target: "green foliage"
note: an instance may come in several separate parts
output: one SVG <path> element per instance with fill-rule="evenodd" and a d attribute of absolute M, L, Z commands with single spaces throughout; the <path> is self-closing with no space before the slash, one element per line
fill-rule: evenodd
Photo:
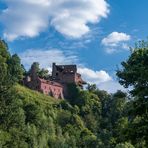
<path fill-rule="evenodd" d="M 50 79 L 49 71 L 45 69 L 44 68 L 40 69 L 39 64 L 38 62 L 34 62 L 31 66 L 31 68 L 27 73 L 27 75 L 31 75 L 32 69 L 34 73 L 41 78 L 48 79 L 46 80 Z"/>
<path fill-rule="evenodd" d="M 91 92 L 94 92 L 98 89 L 97 88 L 96 84 L 88 84 L 87 89 L 87 90 Z"/>
<path fill-rule="evenodd" d="M 1 93 L 5 91 L 6 89 L 7 91 L 8 86 L 8 79 L 10 79 L 10 76 L 8 75 L 9 69 L 8 71 L 8 66 L 7 62 L 10 58 L 10 53 L 9 55 L 7 44 L 2 40 L 0 40 L 0 91 Z M 11 81 L 10 83 L 9 85 L 11 85 Z"/>
<path fill-rule="evenodd" d="M 127 115 L 129 119 L 128 127 L 126 129 L 125 135 L 125 139 L 129 140 L 137 147 L 146 147 L 148 144 L 148 117 L 148 41 L 140 41 L 133 50 L 127 61 L 123 62 L 122 63 L 123 69 L 117 71 L 117 76 L 119 77 L 119 81 L 124 87 L 128 87 L 132 86 L 132 90 L 129 92 L 133 95 L 132 101 L 129 102 L 127 106 L 128 110 Z"/>
<path fill-rule="evenodd" d="M 12 81 L 17 82 L 21 81 L 23 78 L 24 70 L 21 64 L 20 57 L 19 59 L 18 55 L 14 54 L 15 55 L 12 55 L 11 59 L 8 60 L 8 66 L 10 73 Z"/>
<path fill-rule="evenodd" d="M 131 144 L 126 142 L 124 143 L 117 144 L 115 148 L 133 148 L 135 147 Z"/>
<path fill-rule="evenodd" d="M 22 80 L 23 76 L 23 70 L 21 65 L 20 60 L 18 56 L 16 54 L 11 56 L 8 51 L 8 47 L 6 43 L 2 40 L 0 38 L 0 91 L 1 95 L 7 91 L 8 91 L 9 87 L 10 89 L 11 87 L 14 83 L 21 81 L 19 80 Z"/>
<path fill-rule="evenodd" d="M 34 62 L 31 66 L 31 68 L 28 73 L 29 73 L 30 75 L 32 68 L 37 75 L 40 71 L 39 64 L 38 62 Z"/>
<path fill-rule="evenodd" d="M 126 87 L 128 87 L 132 86 L 133 88 L 133 90 L 131 92 L 133 96 L 146 97 L 147 97 L 148 91 L 148 42 L 144 41 L 142 41 L 137 44 L 137 45 L 133 50 L 128 60 L 124 62 L 121 63 L 123 67 L 123 69 L 117 71 L 117 75 L 119 78 L 119 82 Z"/>
<path fill-rule="evenodd" d="M 41 69 L 38 74 L 38 76 L 45 79 L 49 79 L 50 78 L 49 71 L 45 69 Z"/>
<path fill-rule="evenodd" d="M 70 104 L 74 105 L 80 103 L 79 96 L 80 91 L 79 87 L 78 87 L 74 84 L 68 84 L 67 88 L 68 96 L 66 98 L 70 103 Z"/>
<path fill-rule="evenodd" d="M 6 143 L 10 141 L 10 134 L 9 133 L 2 130 L 0 130 L 0 147 L 3 147 Z"/>
<path fill-rule="evenodd" d="M 132 86 L 133 90 L 131 92 L 132 98 L 122 91 L 118 91 L 113 94 L 109 94 L 105 91 L 102 91 L 96 88 L 96 85 L 88 85 L 87 90 L 82 90 L 74 84 L 69 84 L 68 88 L 68 97 L 64 100 L 58 100 L 29 89 L 17 84 L 23 77 L 26 72 L 22 65 L 21 66 L 19 57 L 16 55 L 11 56 L 8 51 L 8 48 L 5 42 L 0 40 L 0 147 L 9 148 L 13 147 L 16 148 L 69 148 L 113 148 L 146 148 L 148 145 L 148 121 L 147 80 L 147 54 L 147 45 L 144 41 L 138 44 L 127 61 L 122 63 L 123 69 L 118 71 L 117 74 L 119 77 L 120 83 L 127 87 Z M 49 79 L 48 73 L 45 69 L 40 70 L 39 63 L 33 63 L 34 70 L 38 76 Z M 144 76 L 140 70 L 144 70 Z"/>

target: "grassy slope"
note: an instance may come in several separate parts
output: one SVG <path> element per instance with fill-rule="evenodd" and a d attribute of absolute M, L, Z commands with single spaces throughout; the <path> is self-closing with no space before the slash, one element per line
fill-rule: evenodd
<path fill-rule="evenodd" d="M 39 104 L 47 106 L 47 105 L 56 104 L 57 104 L 61 101 L 59 100 L 49 96 L 47 96 L 36 91 L 34 91 L 18 84 L 16 85 L 15 85 L 14 89 L 17 93 L 18 97 L 21 98 L 27 103 L 31 102 L 34 103 L 34 102 Z"/>

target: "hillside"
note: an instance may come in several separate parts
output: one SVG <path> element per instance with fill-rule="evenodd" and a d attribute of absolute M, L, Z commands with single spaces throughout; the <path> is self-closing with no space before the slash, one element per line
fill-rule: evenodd
<path fill-rule="evenodd" d="M 0 145 L 2 148 L 5 144 L 6 147 L 37 148 L 44 148 L 48 147 L 55 148 L 66 148 L 73 147 L 71 148 L 82 147 L 105 147 L 105 145 L 115 145 L 110 141 L 113 136 L 109 136 L 106 140 L 106 134 L 109 134 L 116 129 L 109 130 L 108 127 L 112 126 L 109 122 L 115 115 L 117 116 L 115 122 L 119 119 L 119 115 L 124 111 L 122 110 L 117 112 L 116 109 L 117 108 L 116 103 L 118 104 L 122 102 L 120 96 L 123 97 L 123 93 L 119 92 L 118 95 L 118 101 L 108 105 L 112 97 L 110 95 L 103 91 L 96 90 L 96 92 L 83 91 L 76 87 L 72 85 L 70 89 L 72 93 L 70 99 L 66 100 L 58 100 L 29 89 L 18 84 L 17 83 L 10 91 L 7 95 L 9 99 L 1 99 L 1 104 L 6 104 L 2 106 L 7 108 L 4 113 L 1 109 L 1 120 L 6 122 L 2 122 L 1 125 Z M 105 99 L 110 99 L 107 101 L 99 99 L 99 96 Z M 108 107 L 107 113 L 105 107 L 107 105 Z M 125 103 L 125 100 L 121 105 L 122 107 Z M 114 112 L 111 108 L 115 108 Z M 102 105 L 106 102 L 106 105 Z M 106 131 L 102 131 L 103 128 Z"/>
<path fill-rule="evenodd" d="M 93 100 L 91 104 L 86 106 L 86 111 L 85 110 L 85 104 L 90 100 L 85 100 L 85 94 L 81 95 L 82 99 L 81 99 L 81 104 L 76 105 L 72 106 L 65 100 L 58 100 L 49 96 L 46 96 L 42 94 L 17 84 L 11 89 L 7 95 L 8 99 L 1 98 L 1 105 L 4 104 L 1 109 L 1 115 L 3 114 L 1 119 L 5 123 L 1 122 L 1 128 L 0 132 L 2 133 L 0 137 L 0 145 L 2 148 L 5 144 L 8 147 L 23 147 L 21 148 L 31 147 L 35 148 L 37 147 L 42 148 L 47 147 L 51 147 L 55 148 L 62 147 L 64 148 L 69 146 L 76 147 L 79 145 L 83 145 L 87 142 L 88 145 L 92 145 L 97 139 L 96 135 L 89 129 L 87 128 L 84 120 L 81 114 L 85 114 L 85 112 L 91 111 L 93 106 L 100 106 L 99 100 L 94 102 Z M 92 95 L 92 99 L 97 99 L 95 98 L 97 97 Z M 7 108 L 3 113 L 3 110 L 5 107 Z M 83 109 L 81 108 L 83 105 Z"/>
<path fill-rule="evenodd" d="M 60 102 L 61 100 L 53 98 L 53 97 L 45 95 L 36 91 L 30 89 L 24 86 L 18 84 L 14 86 L 14 89 L 17 93 L 18 97 L 23 99 L 25 103 L 26 102 L 31 102 L 29 103 L 33 102 L 31 103 L 35 102 L 44 105 L 42 106 L 47 106 L 52 104 L 56 104 Z"/>
<path fill-rule="evenodd" d="M 18 84 L 18 83 L 22 81 L 26 73 L 25 69 L 24 69 L 18 56 L 9 54 L 5 42 L 1 41 L 0 44 L 0 148 L 76 148 L 147 148 L 148 144 L 148 92 L 148 42 L 141 42 L 130 55 L 129 59 L 121 63 L 122 65 L 122 69 L 117 71 L 117 75 L 121 84 L 125 87 L 129 87 L 130 89 L 129 94 L 119 90 L 115 93 L 111 94 L 105 91 L 98 89 L 95 84 L 91 85 L 88 85 L 86 90 L 81 89 L 75 83 L 68 84 L 67 89 L 68 96 L 66 99 L 60 100 L 45 95 L 29 89 Z M 131 85 L 133 88 L 131 91 Z"/>

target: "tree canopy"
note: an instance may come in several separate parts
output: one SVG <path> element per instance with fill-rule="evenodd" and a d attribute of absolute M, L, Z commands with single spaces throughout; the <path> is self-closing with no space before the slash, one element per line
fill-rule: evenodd
<path fill-rule="evenodd" d="M 20 58 L 15 54 L 11 56 L 8 50 L 8 47 L 6 43 L 2 40 L 0 40 L 0 91 L 1 93 L 6 91 L 15 83 L 20 81 L 21 79 L 22 81 L 24 71 L 21 65 Z"/>
<path fill-rule="evenodd" d="M 148 97 L 148 42 L 146 41 L 141 41 L 137 43 L 135 48 L 132 48 L 131 51 L 132 52 L 130 56 L 127 61 L 125 61 L 121 63 L 123 68 L 122 70 L 118 70 L 117 73 L 117 77 L 118 75 L 120 84 L 125 87 L 129 87 L 133 90 L 131 90 L 131 94 L 134 96 L 144 97 Z"/>
<path fill-rule="evenodd" d="M 127 137 L 128 138 L 138 147 L 138 145 L 142 147 L 146 147 L 146 145 L 148 145 L 148 118 L 148 41 L 141 41 L 136 44 L 135 48 L 132 49 L 132 52 L 127 61 L 123 62 L 122 63 L 123 68 L 122 69 L 117 71 L 117 75 L 119 78 L 119 82 L 125 87 L 130 87 L 130 92 L 132 95 L 131 101 L 128 105 L 128 116 L 130 120 L 129 121 L 129 125 L 126 131 Z"/>

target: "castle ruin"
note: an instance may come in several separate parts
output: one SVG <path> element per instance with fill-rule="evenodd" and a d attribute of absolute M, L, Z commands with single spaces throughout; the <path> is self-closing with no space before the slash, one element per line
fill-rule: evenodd
<path fill-rule="evenodd" d="M 50 80 L 46 80 L 42 78 L 39 77 L 35 71 L 34 67 L 31 67 L 31 70 L 29 75 L 24 78 L 24 85 L 33 90 L 35 90 L 44 94 L 47 95 L 51 96 L 58 99 L 62 99 L 67 96 L 68 96 L 67 87 L 68 84 L 74 84 L 82 88 L 83 88 L 83 85 L 87 83 L 81 78 L 81 74 L 77 73 L 77 66 L 75 65 L 56 65 L 56 63 L 53 63 L 52 66 L 52 74 Z"/>

